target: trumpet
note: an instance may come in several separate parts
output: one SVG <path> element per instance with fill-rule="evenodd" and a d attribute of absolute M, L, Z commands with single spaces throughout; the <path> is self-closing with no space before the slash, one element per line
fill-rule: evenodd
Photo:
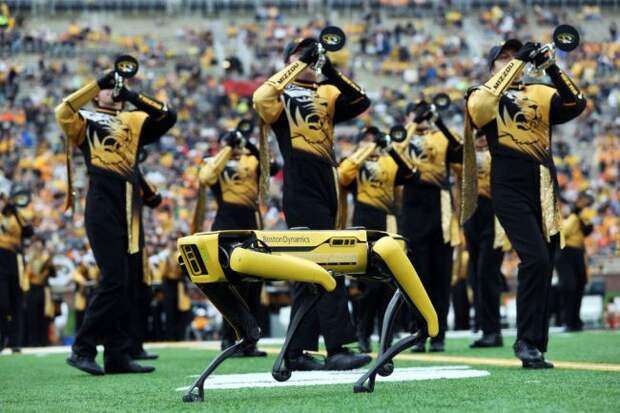
<path fill-rule="evenodd" d="M 238 123 L 236 128 L 232 130 L 227 131 L 222 135 L 221 140 L 230 140 L 234 146 L 242 149 L 245 147 L 247 142 L 251 135 L 254 128 L 254 121 L 247 119 L 243 119 Z"/>
<path fill-rule="evenodd" d="M 444 93 L 438 93 L 432 98 L 432 102 L 431 109 L 435 114 L 438 111 L 442 111 L 447 109 L 451 104 L 451 100 L 448 94 Z"/>
<path fill-rule="evenodd" d="M 382 151 L 386 151 L 392 143 L 399 143 L 403 142 L 406 138 L 407 132 L 404 126 L 400 125 L 393 125 L 387 133 L 382 131 L 378 128 L 374 126 L 367 127 L 361 132 L 360 139 L 366 135 L 370 133 L 373 137 L 374 142 Z"/>
<path fill-rule="evenodd" d="M 12 192 L 9 201 L 11 204 L 18 208 L 26 208 L 30 204 L 32 197 L 31 192 L 25 189 L 19 189 Z"/>
<path fill-rule="evenodd" d="M 120 92 L 124 85 L 126 79 L 134 77 L 137 73 L 139 69 L 139 64 L 136 58 L 132 56 L 128 55 L 121 55 L 116 58 L 114 65 L 114 85 L 112 94 L 114 99 L 119 96 Z"/>
<path fill-rule="evenodd" d="M 542 65 L 537 66 L 533 63 L 528 63 L 527 73 L 529 76 L 536 77 L 541 77 L 546 69 L 554 63 L 555 59 L 556 50 L 560 50 L 566 52 L 570 52 L 576 49 L 580 43 L 580 37 L 579 33 L 575 27 L 564 24 L 556 27 L 553 34 L 553 42 L 545 44 L 530 54 L 530 58 L 533 59 L 537 56 L 543 54 L 549 54 L 550 58 L 545 61 Z"/>
<path fill-rule="evenodd" d="M 323 29 L 319 35 L 318 50 L 319 56 L 316 63 L 312 66 L 314 70 L 319 76 L 322 72 L 322 68 L 326 61 L 326 52 L 334 52 L 342 49 L 346 42 L 346 36 L 343 30 L 335 26 L 328 26 Z"/>

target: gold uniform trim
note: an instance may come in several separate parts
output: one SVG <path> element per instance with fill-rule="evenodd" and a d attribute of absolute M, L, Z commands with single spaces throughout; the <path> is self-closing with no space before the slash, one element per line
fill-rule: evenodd
<path fill-rule="evenodd" d="M 581 229 L 581 223 L 579 218 L 577 214 L 572 213 L 564 220 L 562 225 L 563 231 L 565 235 L 565 244 L 569 247 L 581 249 L 585 249 L 585 237 L 583 232 Z"/>
<path fill-rule="evenodd" d="M 549 169 L 542 165 L 540 165 L 540 197 L 542 216 L 542 227 L 543 233 L 547 242 L 550 242 L 552 236 L 560 233 L 561 245 L 562 249 L 564 245 L 564 238 L 561 232 L 562 226 L 561 227 L 562 221 L 559 202 L 556 198 L 555 195 L 553 180 Z"/>
<path fill-rule="evenodd" d="M 132 184 L 126 181 L 126 216 L 128 236 L 128 251 L 131 255 L 139 252 L 140 228 L 140 211 L 136 206 L 134 188 Z"/>
<path fill-rule="evenodd" d="M 497 217 L 494 215 L 494 238 L 493 249 L 502 249 L 502 251 L 507 252 L 511 250 L 512 248 L 511 244 L 507 237 L 505 230 L 502 226 Z"/>

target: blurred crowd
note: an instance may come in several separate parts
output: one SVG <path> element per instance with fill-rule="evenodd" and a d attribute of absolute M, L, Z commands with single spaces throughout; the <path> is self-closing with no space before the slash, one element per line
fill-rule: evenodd
<path fill-rule="evenodd" d="M 38 238 L 46 240 L 45 247 L 55 259 L 58 273 L 68 276 L 84 263 L 92 263 L 83 227 L 83 204 L 77 204 L 73 216 L 64 213 L 66 178 L 63 140 L 54 120 L 53 109 L 65 95 L 111 68 L 115 50 L 136 55 L 141 65 L 139 76 L 129 87 L 144 90 L 176 107 L 179 122 L 159 143 L 148 148 L 148 156 L 140 166 L 146 177 L 160 189 L 165 201 L 156 211 L 145 211 L 147 250 L 154 271 L 167 259 L 169 241 L 188 233 L 198 188 L 197 171 L 203 159 L 219 151 L 217 139 L 222 132 L 235 126 L 240 119 L 253 118 L 251 94 L 265 77 L 282 67 L 282 50 L 290 38 L 316 36 L 326 22 L 318 18 L 301 25 L 287 24 L 276 9 L 261 9 L 253 23 L 224 22 L 225 31 L 180 27 L 172 38 L 163 39 L 152 33 L 132 37 L 120 35 L 110 26 L 88 26 L 74 20 L 63 32 L 55 33 L 44 27 L 31 28 L 27 20 L 11 16 L 7 8 L 1 7 L 0 55 L 8 57 L 0 60 L 0 164 L 4 175 L 33 193 L 29 208 Z M 463 14 L 440 10 L 436 17 L 384 21 L 378 13 L 365 14 L 342 26 L 348 37 L 348 47 L 331 59 L 368 89 L 373 102 L 370 110 L 352 123 L 337 129 L 336 152 L 338 160 L 352 151 L 354 134 L 369 123 L 385 127 L 403 122 L 407 103 L 445 90 L 455 103 L 443 117 L 457 130 L 463 127 L 463 95 L 467 88 L 489 76 L 484 57 L 471 46 L 478 40 L 463 29 Z M 587 112 L 569 126 L 556 130 L 554 152 L 564 199 L 570 204 L 581 190 L 592 189 L 597 212 L 594 233 L 587 240 L 588 256 L 612 256 L 618 253 L 620 205 L 617 185 L 620 165 L 620 45 L 615 24 L 611 22 L 607 41 L 588 41 L 587 34 L 578 50 L 570 54 L 558 53 L 559 64 L 570 71 L 590 101 Z M 483 36 L 529 38 L 529 33 L 518 29 L 532 22 L 551 31 L 557 21 L 567 21 L 578 26 L 581 20 L 601 18 L 594 10 L 584 10 L 576 16 L 557 15 L 538 8 L 527 14 L 508 8 L 494 8 L 477 14 Z M 280 208 L 281 175 L 273 177 L 269 203 L 262 208 L 266 228 L 286 228 Z M 83 203 L 86 182 L 79 158 L 75 186 Z M 212 196 L 204 228 L 208 228 L 216 210 Z M 515 271 L 513 258 L 505 268 L 509 274 Z"/>

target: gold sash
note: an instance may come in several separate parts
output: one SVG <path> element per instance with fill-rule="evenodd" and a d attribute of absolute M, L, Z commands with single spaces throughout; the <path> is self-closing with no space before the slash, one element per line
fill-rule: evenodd
<path fill-rule="evenodd" d="M 547 242 L 550 242 L 551 237 L 559 233 L 560 235 L 560 244 L 562 249 L 564 246 L 564 238 L 561 229 L 562 220 L 559 202 L 555 196 L 553 181 L 550 171 L 547 167 L 540 165 L 540 196 L 542 215 L 542 227 L 543 233 Z"/>
<path fill-rule="evenodd" d="M 137 207 L 136 209 L 135 196 L 132 183 L 126 182 L 126 216 L 128 236 L 128 251 L 131 255 L 139 252 L 140 230 L 140 218 L 139 214 L 140 212 Z"/>

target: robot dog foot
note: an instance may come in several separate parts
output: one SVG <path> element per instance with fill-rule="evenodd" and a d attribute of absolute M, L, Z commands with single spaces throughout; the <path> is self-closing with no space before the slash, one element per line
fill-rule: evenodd
<path fill-rule="evenodd" d="M 222 362 L 244 348 L 249 347 L 247 346 L 253 344 L 257 341 L 251 340 L 241 340 L 240 342 L 228 348 L 222 352 L 211 362 L 194 383 L 190 386 L 188 390 L 184 395 L 182 399 L 185 402 L 204 401 L 204 383 L 208 376 L 212 374 Z"/>

